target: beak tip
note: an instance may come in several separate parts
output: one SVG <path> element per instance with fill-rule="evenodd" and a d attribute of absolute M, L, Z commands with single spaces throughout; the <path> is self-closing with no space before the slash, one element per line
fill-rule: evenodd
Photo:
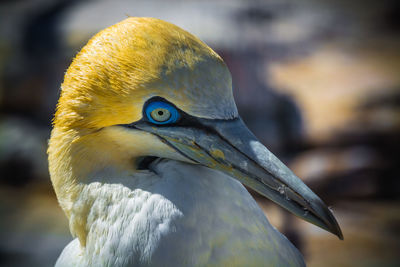
<path fill-rule="evenodd" d="M 340 240 L 344 240 L 344 237 L 340 227 L 338 226 L 340 225 L 335 225 L 333 229 L 329 231 L 333 234 L 336 235 L 339 239 Z"/>
<path fill-rule="evenodd" d="M 329 212 L 329 216 L 330 226 L 328 231 L 337 236 L 340 240 L 344 240 L 344 237 L 341 229 L 335 217 L 331 208 L 329 206 L 328 208 Z"/>
<path fill-rule="evenodd" d="M 344 237 L 341 229 L 339 225 L 337 225 L 335 234 L 340 240 L 344 240 Z"/>

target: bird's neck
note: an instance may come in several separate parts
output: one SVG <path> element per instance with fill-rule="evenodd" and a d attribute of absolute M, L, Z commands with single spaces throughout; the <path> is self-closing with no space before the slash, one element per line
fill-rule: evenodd
<path fill-rule="evenodd" d="M 86 241 L 87 231 L 86 219 L 81 219 L 85 214 L 77 216 L 77 212 L 73 210 L 74 205 L 89 187 L 93 182 L 110 183 L 117 183 L 118 178 L 138 172 L 137 165 L 138 159 L 144 157 L 141 155 L 151 155 L 155 152 L 146 150 L 149 146 L 145 143 L 160 144 L 151 146 L 156 152 L 163 151 L 168 154 L 174 155 L 172 149 L 166 145 L 158 141 L 157 137 L 148 133 L 140 131 L 133 135 L 128 131 L 121 127 L 108 127 L 100 130 L 89 132 L 83 132 L 75 130 L 69 130 L 59 127 L 55 127 L 52 132 L 49 144 L 48 154 L 49 160 L 49 169 L 52 181 L 59 203 L 70 221 L 71 232 L 79 238 L 80 242 L 84 245 Z M 135 185 L 129 184 L 130 188 L 134 188 Z M 140 135 L 139 138 L 134 138 Z"/>
<path fill-rule="evenodd" d="M 70 215 L 70 224 L 72 232 L 80 238 L 80 244 L 74 241 L 63 255 L 72 255 L 84 266 L 164 266 L 166 261 L 171 266 L 203 266 L 207 264 L 218 266 L 248 266 L 249 262 L 254 266 L 260 266 L 268 262 L 280 262 L 282 255 L 290 255 L 301 260 L 297 250 L 271 226 L 254 200 L 240 183 L 217 171 L 201 166 L 166 159 L 153 162 L 146 171 L 136 172 L 123 172 L 113 169 L 98 172 L 92 179 L 82 186 L 71 208 Z M 62 258 L 60 260 L 68 263 L 70 257 Z M 284 244 L 285 250 L 280 248 Z"/>
<path fill-rule="evenodd" d="M 239 182 L 217 171 L 204 167 L 172 160 L 163 160 L 152 163 L 147 170 L 138 172 L 129 164 L 133 162 L 112 162 L 124 151 L 118 151 L 118 155 L 106 150 L 110 146 L 115 149 L 115 144 L 107 144 L 103 135 L 97 142 L 91 135 L 96 149 L 90 150 L 87 142 L 83 148 L 79 143 L 83 140 L 71 134 L 59 133 L 56 128 L 52 133 L 49 148 L 49 165 L 52 181 L 61 205 L 68 217 L 71 231 L 79 240 L 66 248 L 67 252 L 62 255 L 72 255 L 81 262 L 83 266 L 141 266 L 150 263 L 162 266 L 167 260 L 174 266 L 181 266 L 184 261 L 187 266 L 204 265 L 212 261 L 216 266 L 229 265 L 234 261 L 238 266 L 245 266 L 249 259 L 243 255 L 251 255 L 255 263 L 262 265 L 263 261 L 278 258 L 280 252 L 268 241 L 287 242 L 270 225 L 258 205 Z M 60 261 L 64 261 L 69 265 L 70 258 L 61 256 Z"/>
<path fill-rule="evenodd" d="M 71 228 L 75 234 L 85 236 L 81 254 L 85 255 L 82 260 L 95 266 L 103 264 L 100 260 L 111 260 L 115 266 L 144 265 L 148 262 L 161 265 L 166 259 L 165 250 L 169 253 L 168 257 L 178 262 L 184 260 L 182 254 L 194 259 L 193 265 L 207 262 L 216 245 L 230 255 L 216 255 L 222 259 L 241 259 L 234 253 L 247 253 L 256 242 L 260 249 L 273 231 L 261 210 L 242 185 L 226 175 L 205 167 L 169 160 L 163 160 L 152 163 L 149 171 L 130 173 L 117 172 L 112 170 L 97 174 L 97 178 L 83 187 L 72 206 L 70 220 Z M 115 264 L 117 260 L 124 261 Z M 195 251 L 197 255 L 190 255 Z"/>
<path fill-rule="evenodd" d="M 134 166 L 129 160 L 124 159 L 124 154 L 118 148 L 112 140 L 108 139 L 104 132 L 95 132 L 84 135 L 81 132 L 72 130 L 66 130 L 59 128 L 54 128 L 51 135 L 48 152 L 49 164 L 49 170 L 53 186 L 55 190 L 60 205 L 69 219 L 71 219 L 73 206 L 77 199 L 84 189 L 86 185 L 90 183 L 90 179 L 98 172 L 103 172 L 107 169 L 115 169 L 115 171 L 126 170 L 133 170 Z M 85 234 L 80 230 L 70 229 L 76 234 L 83 243 L 85 239 Z"/>

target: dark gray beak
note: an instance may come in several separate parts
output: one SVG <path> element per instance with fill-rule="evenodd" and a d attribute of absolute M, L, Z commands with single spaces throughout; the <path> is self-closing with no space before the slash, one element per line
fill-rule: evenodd
<path fill-rule="evenodd" d="M 318 196 L 314 193 L 287 167 L 264 146 L 256 138 L 245 125 L 240 118 L 232 120 L 213 120 L 197 118 L 198 124 L 194 126 L 170 126 L 156 127 L 145 122 L 135 123 L 135 128 L 150 132 L 156 135 L 169 145 L 194 162 L 222 171 L 288 210 L 299 217 L 320 227 L 334 234 L 343 239 L 341 230 L 333 214 Z"/>

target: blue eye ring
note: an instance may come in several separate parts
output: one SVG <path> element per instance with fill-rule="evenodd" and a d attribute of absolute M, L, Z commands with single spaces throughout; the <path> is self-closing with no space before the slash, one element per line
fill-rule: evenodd
<path fill-rule="evenodd" d="M 169 104 L 161 101 L 153 101 L 147 105 L 145 109 L 145 113 L 147 118 L 150 122 L 158 125 L 162 125 L 174 123 L 178 120 L 180 116 L 178 111 L 176 108 Z M 170 112 L 169 113 L 169 117 L 165 118 L 165 120 L 156 120 L 154 117 L 153 119 L 154 113 L 152 112 L 157 110 L 163 111 L 166 113 Z"/>

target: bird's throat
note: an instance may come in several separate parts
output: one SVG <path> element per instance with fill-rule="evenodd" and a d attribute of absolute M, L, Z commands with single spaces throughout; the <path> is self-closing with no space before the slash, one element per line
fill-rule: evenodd
<path fill-rule="evenodd" d="M 218 266 L 233 263 L 221 261 L 228 259 L 239 264 L 248 262 L 247 255 L 253 255 L 255 263 L 262 263 L 266 258 L 273 259 L 279 254 L 269 241 L 272 238 L 278 242 L 289 242 L 271 227 L 260 208 L 240 183 L 221 173 L 201 166 L 170 160 L 157 160 L 150 164 L 153 171 L 141 171 L 133 173 L 120 173 L 113 171 L 98 173 L 97 180 L 84 185 L 73 205 L 70 218 L 71 230 L 80 238 L 85 237 L 81 242 L 84 258 L 91 261 L 95 265 L 96 261 L 101 259 L 101 255 L 126 260 L 119 266 L 134 265 L 145 265 L 149 262 L 161 265 L 167 260 L 171 260 L 171 265 L 179 266 L 184 256 L 192 261 L 188 266 L 201 265 L 214 261 Z M 297 252 L 293 247 L 289 247 L 292 254 Z M 167 256 L 164 251 L 170 252 Z"/>

